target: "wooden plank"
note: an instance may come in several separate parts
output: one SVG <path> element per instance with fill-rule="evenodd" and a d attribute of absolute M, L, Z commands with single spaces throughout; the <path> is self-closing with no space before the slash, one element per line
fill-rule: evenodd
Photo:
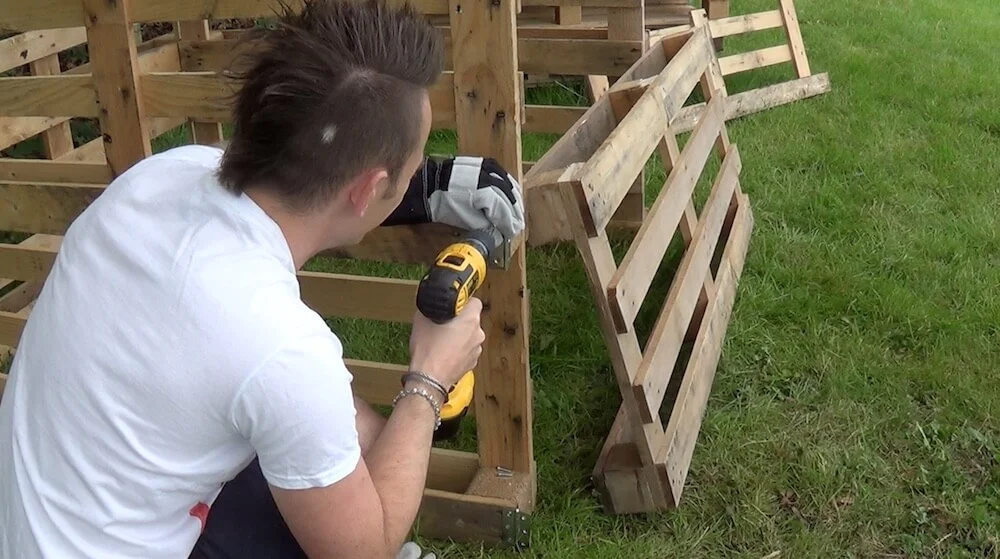
<path fill-rule="evenodd" d="M 799 22 L 794 4 L 794 0 L 779 0 L 781 9 L 780 10 L 781 15 L 786 31 L 786 35 L 788 39 L 788 45 L 791 52 L 794 65 L 799 78 L 804 78 L 809 76 L 811 72 L 808 60 Z"/>
<path fill-rule="evenodd" d="M 275 0 L 144 0 L 135 4 L 131 11 L 132 20 L 136 22 L 211 20 L 238 18 L 271 17 L 279 6 L 279 2 Z M 429 15 L 443 15 L 448 13 L 448 4 L 443 0 L 410 0 L 409 2 L 417 11 Z M 301 9 L 301 2 L 294 0 L 284 2 L 296 10 Z M 401 4 L 402 0 L 389 0 L 386 4 L 393 5 Z"/>
<path fill-rule="evenodd" d="M 731 120 L 829 92 L 831 88 L 828 74 L 824 73 L 744 92 L 730 95 L 726 98 L 726 121 Z M 704 102 L 683 108 L 671 123 L 672 128 L 678 133 L 687 132 L 693 129 L 705 107 Z"/>
<path fill-rule="evenodd" d="M 0 373 L 0 397 L 2 397 L 2 395 L 5 389 L 8 378 L 8 374 Z"/>
<path fill-rule="evenodd" d="M 525 120 L 523 127 L 523 132 L 540 133 L 550 133 L 563 134 L 573 126 L 587 111 L 588 107 L 558 106 L 534 105 L 525 105 Z"/>
<path fill-rule="evenodd" d="M 615 40 L 519 39 L 518 44 L 520 70 L 527 73 L 540 73 L 570 75 L 620 75 L 639 59 L 643 51 L 644 41 L 640 38 Z"/>
<path fill-rule="evenodd" d="M 416 524 L 416 532 L 422 537 L 460 542 L 469 541 L 488 543 L 501 542 L 504 534 L 504 511 L 517 509 L 517 503 L 512 500 L 461 494 L 429 489 L 425 489 Z"/>
<path fill-rule="evenodd" d="M 608 40 L 607 28 L 581 27 L 528 27 L 520 26 L 518 29 L 518 39 L 585 39 Z M 568 6 L 565 8 L 572 8 L 572 6 Z"/>
<path fill-rule="evenodd" d="M 355 395 L 372 405 L 391 405 L 393 398 L 399 393 L 401 386 L 401 376 L 407 372 L 407 366 L 350 359 L 345 359 L 345 364 L 353 376 L 352 389 Z"/>
<path fill-rule="evenodd" d="M 0 41 L 0 73 L 6 72 L 23 65 L 43 59 L 86 42 L 86 33 L 83 27 L 38 30 L 24 32 Z"/>
<path fill-rule="evenodd" d="M 608 284 L 608 297 L 618 331 L 622 332 L 631 326 L 646 296 L 675 231 L 683 216 L 686 206 L 710 156 L 713 145 L 723 125 L 723 98 L 717 96 L 709 105 L 706 114 L 682 151 L 679 163 L 674 166 L 650 211 L 650 215 L 643 223 L 616 272 Z"/>
<path fill-rule="evenodd" d="M 4 149 L 35 136 L 41 132 L 68 120 L 64 117 L 0 117 L 0 150 Z M 2 88 L 2 81 L 0 81 L 0 88 Z"/>
<path fill-rule="evenodd" d="M 461 0 L 450 0 L 450 22 L 453 51 L 462 54 L 453 59 L 455 108 L 459 153 L 494 157 L 521 182 L 521 131 L 522 91 L 519 72 L 516 33 L 516 5 L 514 0 L 497 0 L 462 6 Z M 525 250 L 516 245 L 506 270 L 491 270 L 480 293 L 488 309 L 484 314 L 487 337 L 477 372 L 475 398 L 477 432 L 482 466 L 488 469 L 504 467 L 516 472 L 532 473 L 534 464 L 532 430 L 533 416 L 528 344 L 528 313 Z M 532 508 L 534 497 L 533 475 L 529 501 L 517 504 L 527 511 Z"/>
<path fill-rule="evenodd" d="M 416 310 L 415 301 L 418 281 L 302 271 L 298 273 L 301 296 L 304 302 L 323 316 L 339 316 L 371 319 L 385 321 L 411 323 Z M 444 248 L 443 244 L 438 250 Z"/>
<path fill-rule="evenodd" d="M 0 0 L 0 29 L 4 29 L 24 32 L 32 30 L 47 30 L 57 28 L 71 28 L 83 25 L 85 21 L 85 9 L 79 0 Z"/>
<path fill-rule="evenodd" d="M 421 224 L 403 226 L 379 227 L 368 233 L 363 241 L 356 245 L 325 251 L 319 256 L 345 257 L 359 260 L 428 265 L 432 262 L 442 248 L 457 240 L 465 232 L 443 224 Z"/>
<path fill-rule="evenodd" d="M 577 25 L 583 22 L 582 6 L 561 6 L 556 8 L 556 23 L 560 25 Z"/>
<path fill-rule="evenodd" d="M 536 246 L 558 241 L 568 241 L 574 237 L 566 215 L 561 196 L 557 190 L 535 185 L 536 177 L 556 169 L 564 168 L 573 163 L 585 162 L 595 153 L 616 125 L 616 119 L 606 96 L 591 105 L 538 161 L 524 177 L 525 194 L 527 199 L 529 244 Z M 668 62 L 664 49 L 649 49 L 619 80 L 626 81 L 660 74 Z M 692 34 L 689 30 L 683 37 L 687 39 Z"/>
<path fill-rule="evenodd" d="M 45 156 L 50 159 L 55 159 L 75 149 L 69 120 L 64 120 L 41 134 L 42 145 Z M 51 54 L 30 63 L 30 70 L 32 75 L 40 76 L 49 75 L 59 75 L 61 71 L 58 54 Z"/>
<path fill-rule="evenodd" d="M 477 454 L 440 448 L 432 448 L 428 468 L 426 488 L 457 493 L 464 493 L 480 468 L 480 462 Z"/>
<path fill-rule="evenodd" d="M 679 389 L 676 404 L 671 412 L 664 438 L 664 443 L 656 453 L 668 464 L 674 506 L 678 505 L 704 415 L 732 311 L 753 225 L 753 217 L 747 199 L 743 194 L 737 210 L 718 276 L 718 289 L 699 331 L 696 343 Z"/>
<path fill-rule="evenodd" d="M 104 0 L 82 0 L 88 15 L 87 21 L 88 47 L 94 84 L 101 107 L 99 117 L 107 161 L 116 177 L 140 160 L 151 155 L 149 124 L 145 116 L 141 91 L 138 83 L 139 67 L 136 36 L 131 26 L 128 11 L 132 3 L 127 0 L 108 2 Z"/>
<path fill-rule="evenodd" d="M 554 38 L 520 38 L 518 42 L 519 70 L 526 73 L 557 74 L 571 75 L 604 74 L 618 75 L 625 72 L 642 54 L 643 40 L 574 39 Z M 206 40 L 184 40 L 179 45 L 184 70 L 192 72 L 219 72 L 228 69 L 246 49 L 248 45 L 237 40 L 212 41 Z M 453 57 L 450 36 L 445 36 L 446 59 L 445 70 L 449 71 L 453 69 L 451 61 Z"/>
<path fill-rule="evenodd" d="M 34 233 L 63 234 L 69 225 L 104 189 L 102 185 L 82 184 L 15 183 L 0 183 L 0 200 L 5 201 L 0 206 L 0 221 L 4 230 Z"/>
<path fill-rule="evenodd" d="M 147 116 L 164 117 L 181 117 L 214 122 L 229 122 L 231 118 L 231 101 L 236 91 L 236 83 L 215 72 L 168 72 L 144 74 L 139 78 Z M 431 89 L 430 94 L 435 128 L 454 127 L 455 104 L 453 74 L 446 71 Z"/>
<path fill-rule="evenodd" d="M 99 107 L 93 81 L 89 75 L 59 75 L 61 76 L 13 77 L 0 78 L 0 116 L 57 117 L 95 117 L 99 115 Z"/>
<path fill-rule="evenodd" d="M 0 297 L 0 311 L 10 312 L 25 315 L 27 308 L 39 295 L 44 284 L 41 282 L 24 282 Z"/>
<path fill-rule="evenodd" d="M 609 40 L 636 40 L 643 44 L 640 50 L 640 55 L 645 49 L 645 42 L 646 34 L 644 22 L 644 12 L 643 5 L 629 8 L 609 8 L 607 15 Z M 645 169 L 640 169 L 638 175 L 634 180 L 625 197 L 617 207 L 612 219 L 615 224 L 632 226 L 642 222 L 646 215 L 645 200 Z M 621 72 L 607 72 L 603 74 L 614 76 L 620 76 Z M 624 113 L 616 110 L 616 117 L 621 120 Z"/>
<path fill-rule="evenodd" d="M 108 176 L 113 176 L 107 163 L 104 150 L 103 139 L 98 137 L 79 147 L 59 158 L 59 162 L 75 162 L 98 163 L 105 168 Z M 75 181 L 76 182 L 92 182 L 88 180 Z M 31 179 L 22 179 L 26 181 Z M 47 182 L 41 180 L 38 182 Z"/>
<path fill-rule="evenodd" d="M 584 8 L 635 8 L 642 5 L 641 0 L 521 0 L 521 5 L 526 7 L 547 6 L 553 7 L 568 6 L 580 6 Z"/>
<path fill-rule="evenodd" d="M 194 143 L 205 145 L 214 145 L 222 142 L 224 137 L 222 124 L 217 122 L 209 122 L 195 120 L 191 122 L 191 132 Z M 208 20 L 197 20 L 193 21 L 179 22 L 175 26 L 178 30 L 179 40 L 187 40 L 210 41 L 212 35 Z M 187 70 L 187 68 L 177 67 L 178 71 L 182 69 Z"/>
<path fill-rule="evenodd" d="M 57 182 L 99 184 L 108 184 L 111 179 L 111 172 L 105 163 L 70 162 L 22 159 L 0 158 L 0 182 Z"/>
<path fill-rule="evenodd" d="M 20 314 L 6 311 L 0 311 L 0 346 L 16 347 L 25 326 L 26 318 Z"/>
<path fill-rule="evenodd" d="M 698 222 L 692 241 L 681 262 L 660 314 L 654 326 L 634 383 L 637 400 L 645 403 L 647 416 L 655 413 L 660 407 L 696 307 L 697 302 L 723 227 L 723 223 L 737 187 L 740 164 L 737 148 L 733 145 L 722 170 L 716 180 L 703 216 Z M 715 293 L 720 288 L 716 284 Z"/>
<path fill-rule="evenodd" d="M 717 19 L 713 17 L 709 23 L 713 38 L 722 38 L 730 36 L 746 34 L 754 32 L 782 27 L 784 24 L 781 12 L 777 10 L 772 11 L 741 15 Z"/>
<path fill-rule="evenodd" d="M 632 185 L 634 179 L 645 165 L 660 139 L 666 124 L 682 106 L 705 71 L 713 54 L 706 27 L 696 31 L 654 81 L 628 114 L 608 136 L 601 146 L 589 160 L 581 173 L 581 180 L 586 190 L 590 214 L 583 216 L 591 236 L 607 225 L 613 213 Z M 657 130 L 654 135 L 649 130 Z"/>
<path fill-rule="evenodd" d="M 727 76 L 751 70 L 788 62 L 792 60 L 792 52 L 788 45 L 780 45 L 725 57 L 719 60 L 723 75 Z"/>

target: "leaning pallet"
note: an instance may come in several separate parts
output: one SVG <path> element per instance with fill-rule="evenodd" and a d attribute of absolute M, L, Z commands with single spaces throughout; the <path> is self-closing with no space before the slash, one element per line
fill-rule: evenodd
<path fill-rule="evenodd" d="M 726 97 L 712 39 L 704 25 L 661 41 L 609 90 L 607 98 L 598 103 L 526 175 L 528 185 L 560 197 L 587 274 L 622 400 L 621 406 L 593 475 L 607 511 L 618 513 L 646 512 L 678 506 L 722 347 L 754 221 L 750 205 L 738 182 L 742 164 L 737 146 L 728 139 L 724 116 Z M 609 220 L 653 152 L 659 153 L 670 174 L 621 262 L 617 265 L 607 233 Z M 684 240 L 683 254 L 645 348 L 641 349 L 634 322 L 677 229 Z M 677 133 L 670 124 L 698 84 L 708 101 L 683 149 L 678 146 Z M 714 148 L 721 162 L 706 202 L 697 211 L 692 196 Z M 681 349 L 686 337 L 694 338 L 690 356 L 683 358 Z M 661 408 L 665 409 L 666 424 L 661 421 Z M 717 251 L 723 256 L 713 264 Z"/>
<path fill-rule="evenodd" d="M 225 38 L 206 29 L 206 20 L 270 16 L 276 2 L 256 0 L 31 0 L 0 0 L 0 28 L 30 34 L 37 30 L 69 30 L 73 44 L 85 36 L 91 61 L 86 67 L 57 75 L 0 78 L 0 118 L 18 119 L 18 123 L 78 117 L 99 119 L 101 135 L 84 156 L 67 161 L 0 159 L 0 230 L 34 236 L 19 244 L 0 244 L 0 276 L 31 287 L 44 281 L 60 248 L 61 236 L 76 217 L 103 192 L 109 181 L 152 153 L 151 138 L 178 125 L 193 125 L 196 142 L 207 143 L 218 138 L 218 124 L 229 121 L 232 85 L 223 73 L 209 69 L 191 70 L 193 47 L 212 53 Z M 528 357 L 528 300 L 523 239 L 514 242 L 479 293 L 488 305 L 483 317 L 487 340 L 477 373 L 474 412 L 477 452 L 462 452 L 434 448 L 417 526 L 421 536 L 498 544 L 524 544 L 528 535 L 527 521 L 535 505 L 536 480 L 532 441 L 533 416 Z M 451 61 L 431 93 L 435 129 L 456 129 L 461 153 L 496 157 L 516 178 L 520 178 L 522 117 L 524 113 L 516 48 L 514 0 L 480 0 L 473 2 L 417 0 L 416 9 L 448 18 Z M 347 317 L 403 323 L 412 320 L 417 282 L 391 278 L 301 271 L 298 275 L 303 300 L 324 317 Z M 385 262 L 426 264 L 460 232 L 451 228 L 426 225 L 376 228 L 362 243 L 326 256 Z M 390 404 L 406 366 L 350 359 L 356 393 L 372 404 Z M 27 319 L 33 293 L 0 310 L 0 344 L 15 348 Z M 136 44 L 135 23 L 180 23 L 177 33 L 159 38 L 151 45 Z"/>
<path fill-rule="evenodd" d="M 776 0 L 777 9 L 770 11 L 741 15 L 719 19 L 708 20 L 702 10 L 691 11 L 691 26 L 708 25 L 713 38 L 718 39 L 773 29 L 783 29 L 785 41 L 781 44 L 743 53 L 729 54 L 719 59 L 720 70 L 724 78 L 729 76 L 777 65 L 791 63 L 798 78 L 781 83 L 729 95 L 724 109 L 726 121 L 830 92 L 831 86 L 828 73 L 813 74 L 806 52 L 794 0 Z M 704 104 L 691 107 L 679 114 L 672 124 L 678 133 L 693 130 L 698 115 Z M 674 28 L 651 34 L 653 40 L 684 31 L 685 28 Z"/>

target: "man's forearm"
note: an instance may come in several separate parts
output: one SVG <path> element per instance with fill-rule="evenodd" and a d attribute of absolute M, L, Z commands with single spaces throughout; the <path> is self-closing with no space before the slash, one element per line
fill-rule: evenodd
<path fill-rule="evenodd" d="M 414 522 L 421 502 L 426 479 L 435 419 L 433 408 L 422 396 L 412 395 L 401 399 L 365 458 L 374 485 L 382 503 L 385 539 L 393 550 L 402 545 Z"/>

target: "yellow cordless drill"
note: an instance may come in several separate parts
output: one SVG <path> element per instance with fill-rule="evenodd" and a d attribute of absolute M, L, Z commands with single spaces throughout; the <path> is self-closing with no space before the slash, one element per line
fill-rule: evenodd
<path fill-rule="evenodd" d="M 418 284 L 416 300 L 417 309 L 426 317 L 437 324 L 447 323 L 458 315 L 485 280 L 487 269 L 494 247 L 494 239 L 488 230 L 469 231 L 461 240 L 450 245 L 438 254 L 433 264 Z M 434 440 L 438 441 L 448 439 L 455 435 L 472 402 L 475 381 L 473 371 L 468 371 L 449 392 L 448 399 L 441 411 L 441 425 L 435 433 Z"/>

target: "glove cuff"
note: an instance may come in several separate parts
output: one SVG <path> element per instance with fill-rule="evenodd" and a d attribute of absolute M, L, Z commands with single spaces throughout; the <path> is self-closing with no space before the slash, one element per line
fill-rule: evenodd
<path fill-rule="evenodd" d="M 432 191 L 435 177 L 439 172 L 440 164 L 432 158 L 425 158 L 424 164 L 411 179 L 400 203 L 381 225 L 385 226 L 406 225 L 428 223 L 432 221 L 428 199 Z"/>

